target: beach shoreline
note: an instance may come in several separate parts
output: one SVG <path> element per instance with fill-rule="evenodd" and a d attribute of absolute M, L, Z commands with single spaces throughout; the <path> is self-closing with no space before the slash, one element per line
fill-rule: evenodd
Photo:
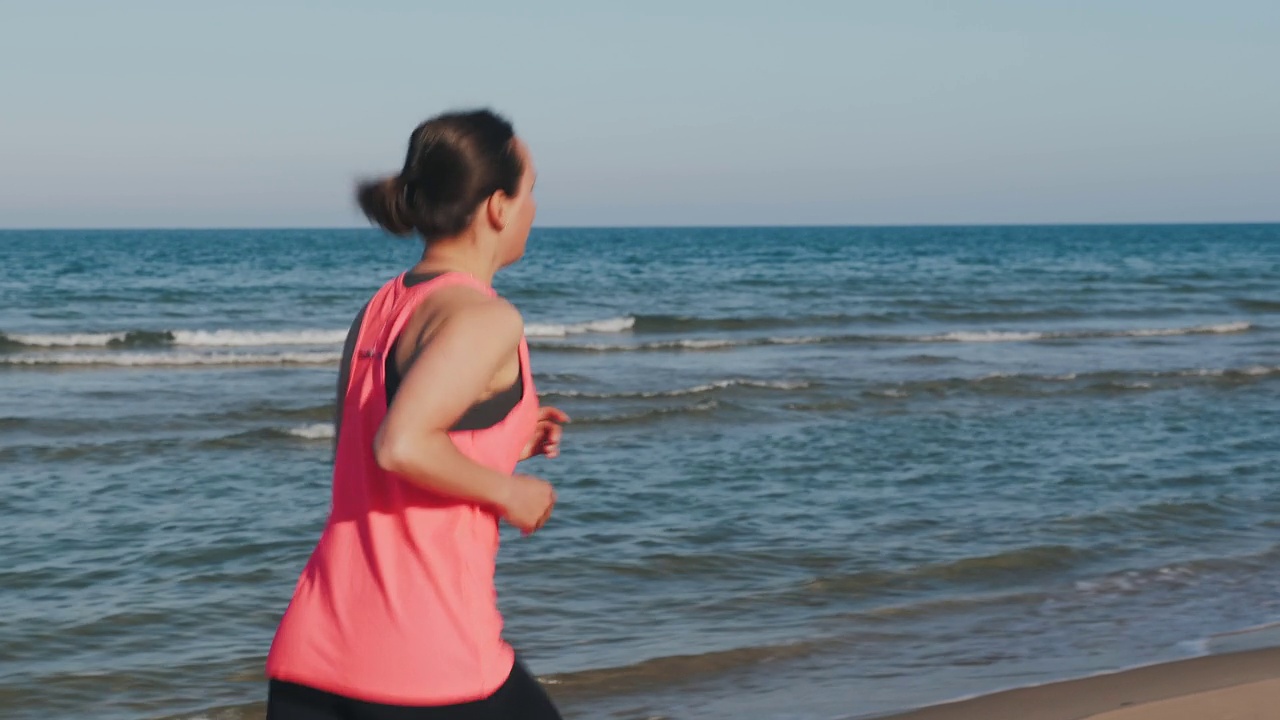
<path fill-rule="evenodd" d="M 986 693 L 909 710 L 867 715 L 861 713 L 845 716 L 849 720 L 1280 720 L 1280 646 L 1153 663 L 1138 667 Z M 622 707 L 634 708 L 625 694 L 621 697 L 569 703 L 562 707 L 566 717 L 630 717 Z M 169 716 L 174 720 L 197 717 L 203 720 L 262 720 L 265 716 L 265 703 L 261 701 L 245 705 L 209 709 L 196 715 Z M 679 712 L 659 715 L 677 720 L 697 716 Z M 568 698 L 556 698 L 556 686 L 546 688 L 558 702 Z"/>
<path fill-rule="evenodd" d="M 1280 720 L 1280 648 L 1267 648 L 1158 663 L 1115 672 L 992 693 L 898 713 L 872 716 L 879 720 Z"/>

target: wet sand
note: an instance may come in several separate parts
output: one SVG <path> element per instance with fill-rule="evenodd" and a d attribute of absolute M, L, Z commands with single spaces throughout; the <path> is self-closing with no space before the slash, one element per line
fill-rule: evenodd
<path fill-rule="evenodd" d="M 1280 647 L 1184 660 L 1080 679 L 1003 692 L 888 716 L 887 720 L 1280 720 Z"/>

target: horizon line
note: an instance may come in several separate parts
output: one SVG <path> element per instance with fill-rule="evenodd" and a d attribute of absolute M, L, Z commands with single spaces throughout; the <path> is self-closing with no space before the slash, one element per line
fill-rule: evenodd
<path fill-rule="evenodd" d="M 1028 227 L 1164 227 L 1278 225 L 1280 219 L 1272 220 L 1140 221 L 1082 221 L 974 222 L 876 223 L 775 223 L 753 224 L 711 223 L 639 224 L 571 224 L 535 225 L 531 230 L 651 230 L 672 229 L 895 229 L 939 228 Z M 91 232 L 158 231 L 261 231 L 368 230 L 380 232 L 375 225 L 203 225 L 191 226 L 171 225 L 139 226 L 122 225 L 118 226 L 0 226 L 0 232 L 86 231 Z"/>

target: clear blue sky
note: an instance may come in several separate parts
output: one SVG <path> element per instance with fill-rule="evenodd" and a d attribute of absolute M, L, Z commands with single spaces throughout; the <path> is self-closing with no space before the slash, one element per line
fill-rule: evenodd
<path fill-rule="evenodd" d="M 398 169 L 408 133 L 417 122 L 440 110 L 486 104 L 508 115 L 531 145 L 539 166 L 540 225 L 1280 221 L 1280 3 L 1275 0 L 881 0 L 877 2 L 713 0 L 490 0 L 484 3 L 395 0 L 0 1 L 0 227 L 81 226 L 341 226 L 361 224 L 350 196 L 355 178 Z"/>

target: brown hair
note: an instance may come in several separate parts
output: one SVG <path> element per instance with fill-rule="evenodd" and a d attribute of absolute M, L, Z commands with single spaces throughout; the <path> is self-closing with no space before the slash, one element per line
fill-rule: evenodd
<path fill-rule="evenodd" d="M 410 136 L 404 167 L 399 174 L 358 184 L 356 199 L 367 218 L 393 235 L 406 236 L 416 232 L 427 242 L 459 234 L 469 226 L 479 205 L 492 194 L 500 190 L 511 196 L 517 195 L 524 167 L 514 143 L 514 129 L 507 120 L 488 110 L 442 114 L 419 125 Z"/>

